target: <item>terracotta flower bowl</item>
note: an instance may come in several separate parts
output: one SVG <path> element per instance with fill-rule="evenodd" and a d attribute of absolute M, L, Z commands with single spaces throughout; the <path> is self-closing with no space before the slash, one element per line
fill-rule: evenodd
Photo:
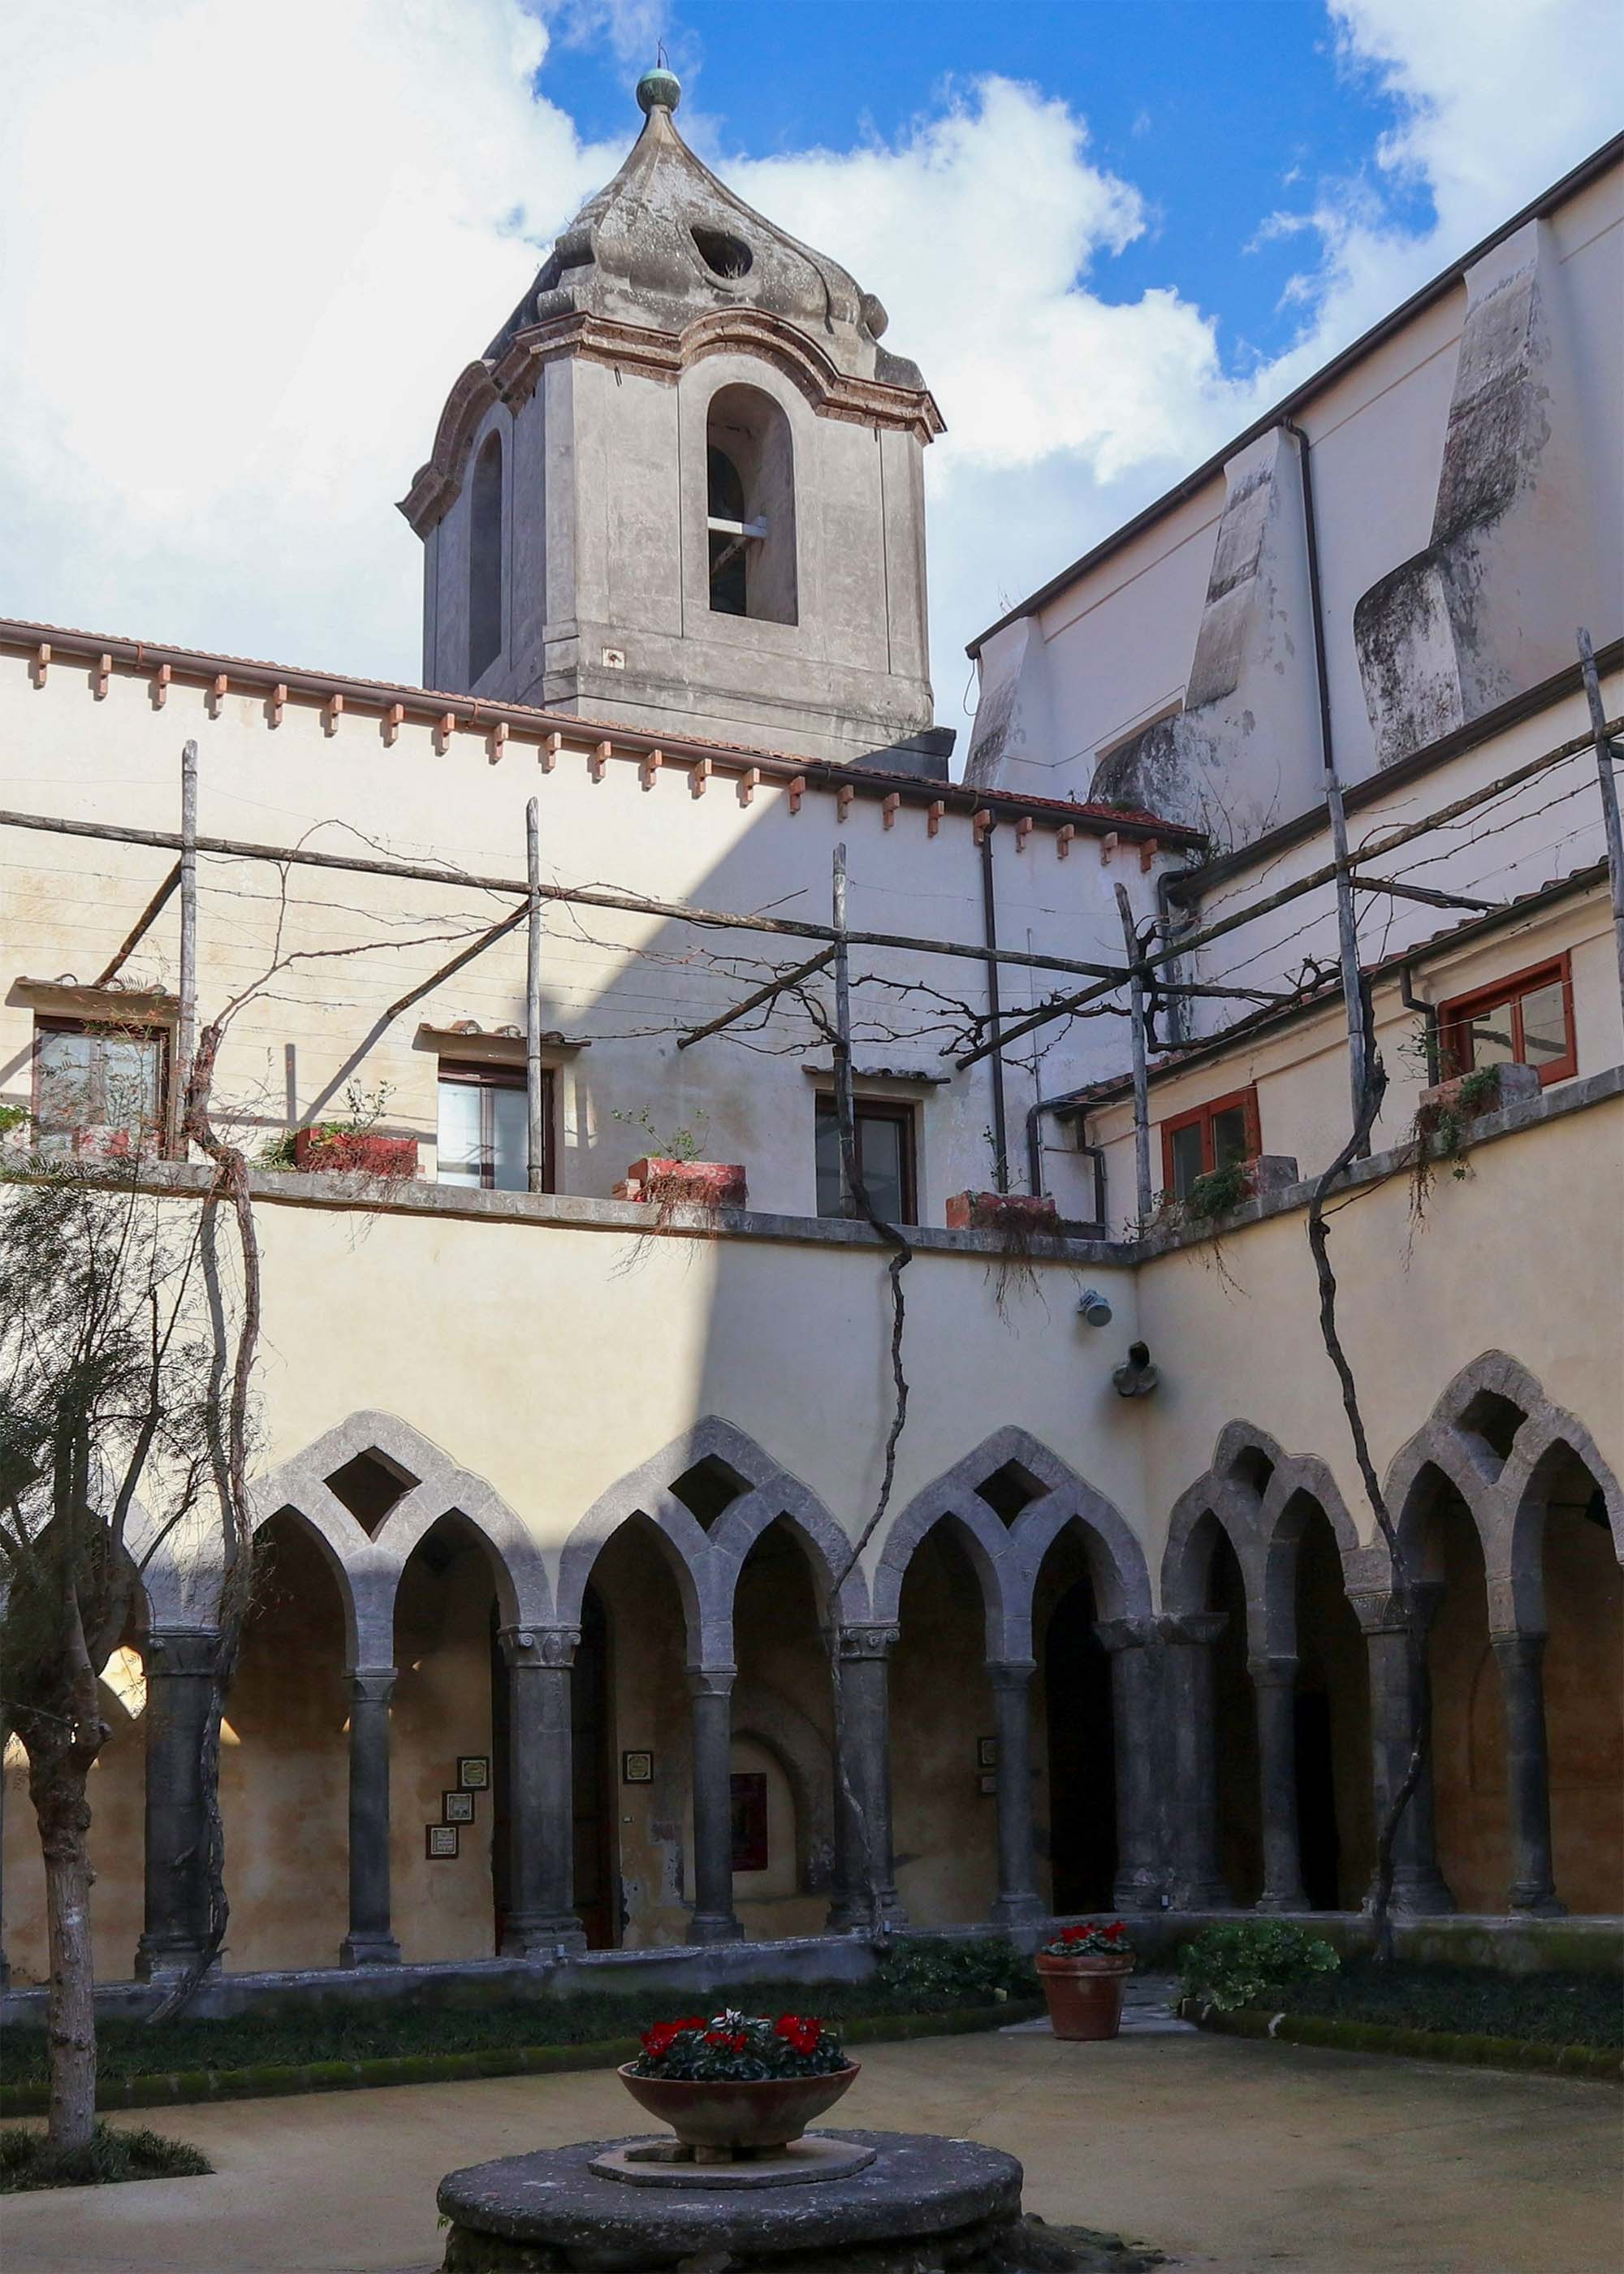
<path fill-rule="evenodd" d="M 779 2150 L 802 2136 L 808 2124 L 832 2106 L 857 2077 L 861 2064 L 851 2060 L 843 2069 L 821 2074 L 749 2082 L 675 2080 L 637 2074 L 632 2063 L 620 2066 L 618 2073 L 628 2090 L 652 2116 L 670 2126 L 684 2146 L 733 2153 Z"/>
<path fill-rule="evenodd" d="M 1134 1955 L 1100 1954 L 1071 1957 L 1052 1956 L 1040 1951 L 1034 1962 L 1043 1988 L 1056 2038 L 1075 2042 L 1096 2042 L 1114 2037 L 1118 2034 L 1126 1979 L 1135 1968 Z"/>

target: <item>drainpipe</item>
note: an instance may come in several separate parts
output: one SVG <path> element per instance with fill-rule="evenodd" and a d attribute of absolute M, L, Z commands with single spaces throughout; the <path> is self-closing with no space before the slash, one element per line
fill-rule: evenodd
<path fill-rule="evenodd" d="M 1317 679 L 1324 787 L 1335 858 L 1338 864 L 1337 907 L 1340 959 L 1348 1021 L 1352 1110 L 1357 1121 L 1365 1088 L 1364 1040 L 1357 927 L 1351 887 L 1347 874 L 1348 842 L 1342 793 L 1335 764 L 1309 440 L 1301 426 L 1285 418 L 1280 427 L 1296 441 L 1300 452 L 1304 538 Z"/>
<path fill-rule="evenodd" d="M 1004 1067 L 1001 1051 L 995 1048 L 989 1058 L 992 1071 L 996 1189 L 1002 1193 L 1009 1191 L 1008 1144 Z M 997 947 L 996 899 L 993 861 L 993 825 L 989 823 L 982 834 L 981 847 L 983 925 L 983 944 L 991 951 Z M 986 967 L 990 1036 L 996 1045 L 1001 1034 L 1001 1005 L 998 964 L 990 960 Z"/>
<path fill-rule="evenodd" d="M 1436 1005 L 1416 995 L 1412 985 L 1412 967 L 1407 962 L 1399 968 L 1400 999 L 1405 1008 L 1422 1013 L 1424 1017 L 1424 1042 L 1429 1085 L 1436 1085 L 1440 1080 L 1441 1056 L 1439 1014 Z"/>

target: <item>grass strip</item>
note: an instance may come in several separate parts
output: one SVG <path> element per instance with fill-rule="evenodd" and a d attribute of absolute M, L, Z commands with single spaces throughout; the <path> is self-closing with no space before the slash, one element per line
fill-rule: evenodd
<path fill-rule="evenodd" d="M 640 2044 L 635 2036 L 592 2042 L 493 2046 L 481 2051 L 412 2054 L 235 2068 L 186 2069 L 102 2078 L 98 2084 L 98 2106 L 108 2111 L 423 2083 L 466 2082 L 521 2074 L 549 2074 L 615 2067 L 635 2057 Z M 995 2005 L 937 2013 L 860 2016 L 841 2024 L 841 2034 L 848 2044 L 904 2040 L 991 2029 L 1032 2017 L 1041 2009 L 1040 2001 L 1012 1999 Z M 11 2118 L 42 2112 L 49 2102 L 49 2086 L 41 2082 L 0 2085 L 0 2117 Z"/>
<path fill-rule="evenodd" d="M 148 2130 L 121 2130 L 98 2122 L 87 2147 L 64 2151 L 53 2148 L 42 2134 L 20 2127 L 0 2131 L 0 2194 L 102 2184 L 116 2184 L 153 2179 L 209 2175 L 214 2168 L 201 2152 L 189 2144 L 168 2140 Z"/>
<path fill-rule="evenodd" d="M 1624 2082 L 1624 2059 L 1617 2050 L 1587 2045 L 1558 2045 L 1541 2040 L 1410 2028 L 1354 2019 L 1244 2008 L 1223 2014 L 1184 1999 L 1179 2010 L 1207 2030 L 1239 2037 L 1492 2067 L 1560 2074 L 1613 2082 Z"/>

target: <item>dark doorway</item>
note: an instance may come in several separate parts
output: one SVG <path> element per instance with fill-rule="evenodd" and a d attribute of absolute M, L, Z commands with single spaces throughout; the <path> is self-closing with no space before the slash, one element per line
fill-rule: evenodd
<path fill-rule="evenodd" d="M 1249 1641 L 1244 1579 L 1229 1535 L 1214 1520 L 1207 1608 L 1224 1614 L 1226 1623 L 1214 1648 L 1213 1670 L 1218 1846 L 1221 1875 L 1240 1906 L 1254 1905 L 1262 1889 L 1260 1805 L 1255 1696 L 1247 1662 Z"/>
<path fill-rule="evenodd" d="M 1301 1878 L 1310 1909 L 1328 1910 L 1339 1908 L 1341 1859 L 1336 1810 L 1330 1699 L 1324 1690 L 1298 1690 L 1295 1699 L 1296 1779 Z"/>
<path fill-rule="evenodd" d="M 1109 1657 L 1094 1631 L 1097 1608 L 1092 1581 L 1084 1577 L 1073 1582 L 1056 1601 L 1046 1629 L 1045 1667 L 1049 1791 L 1049 1839 L 1053 1909 L 1060 1915 L 1110 1909 L 1117 1862 L 1114 1726 Z"/>
<path fill-rule="evenodd" d="M 611 1841 L 613 1831 L 613 1789 L 610 1781 L 609 1656 L 607 1623 L 601 1599 L 589 1583 L 583 1605 L 582 1641 L 575 1653 L 571 1682 L 572 1706 L 575 1908 L 590 1948 L 612 1947 L 619 1939 L 618 1903 Z"/>

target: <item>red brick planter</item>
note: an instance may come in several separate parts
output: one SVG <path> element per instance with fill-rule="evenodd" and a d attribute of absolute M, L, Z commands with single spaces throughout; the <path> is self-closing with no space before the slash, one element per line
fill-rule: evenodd
<path fill-rule="evenodd" d="M 617 2071 L 628 2091 L 651 2114 L 672 2127 L 684 2145 L 731 2151 L 778 2149 L 801 2137 L 809 2123 L 838 2102 L 861 2071 L 854 2060 L 840 2070 L 812 2076 L 761 2080 L 756 2082 L 674 2080 L 637 2074 L 634 2064 L 622 2065 Z"/>
<path fill-rule="evenodd" d="M 1023 1230 L 1030 1233 L 1057 1235 L 1061 1228 L 1055 1201 L 1050 1197 L 983 1191 L 969 1191 L 949 1197 L 946 1203 L 946 1223 L 949 1229 Z"/>
<path fill-rule="evenodd" d="M 615 1197 L 667 1206 L 689 1206 L 713 1209 L 726 1207 L 742 1208 L 748 1205 L 747 1173 L 744 1164 L 680 1160 L 659 1156 L 646 1156 L 632 1163 L 623 1182 L 614 1188 Z"/>
<path fill-rule="evenodd" d="M 1034 1960 L 1047 2000 L 1055 2037 L 1067 2041 L 1096 2042 L 1114 2037 L 1118 2034 L 1126 1979 L 1135 1967 L 1133 1956 L 1117 1957 L 1103 1954 L 1071 1958 L 1054 1957 L 1040 1952 Z"/>
<path fill-rule="evenodd" d="M 302 1128 L 294 1134 L 294 1165 L 302 1172 L 350 1172 L 383 1178 L 410 1179 L 417 1176 L 417 1141 L 414 1138 L 381 1135 L 365 1132 L 325 1131 L 319 1126 Z"/>
<path fill-rule="evenodd" d="M 1533 1066 L 1510 1061 L 1449 1080 L 1422 1090 L 1415 1118 L 1416 1133 L 1424 1138 L 1432 1137 L 1447 1119 L 1462 1125 L 1500 1111 L 1514 1103 L 1539 1096 L 1539 1072 Z"/>

